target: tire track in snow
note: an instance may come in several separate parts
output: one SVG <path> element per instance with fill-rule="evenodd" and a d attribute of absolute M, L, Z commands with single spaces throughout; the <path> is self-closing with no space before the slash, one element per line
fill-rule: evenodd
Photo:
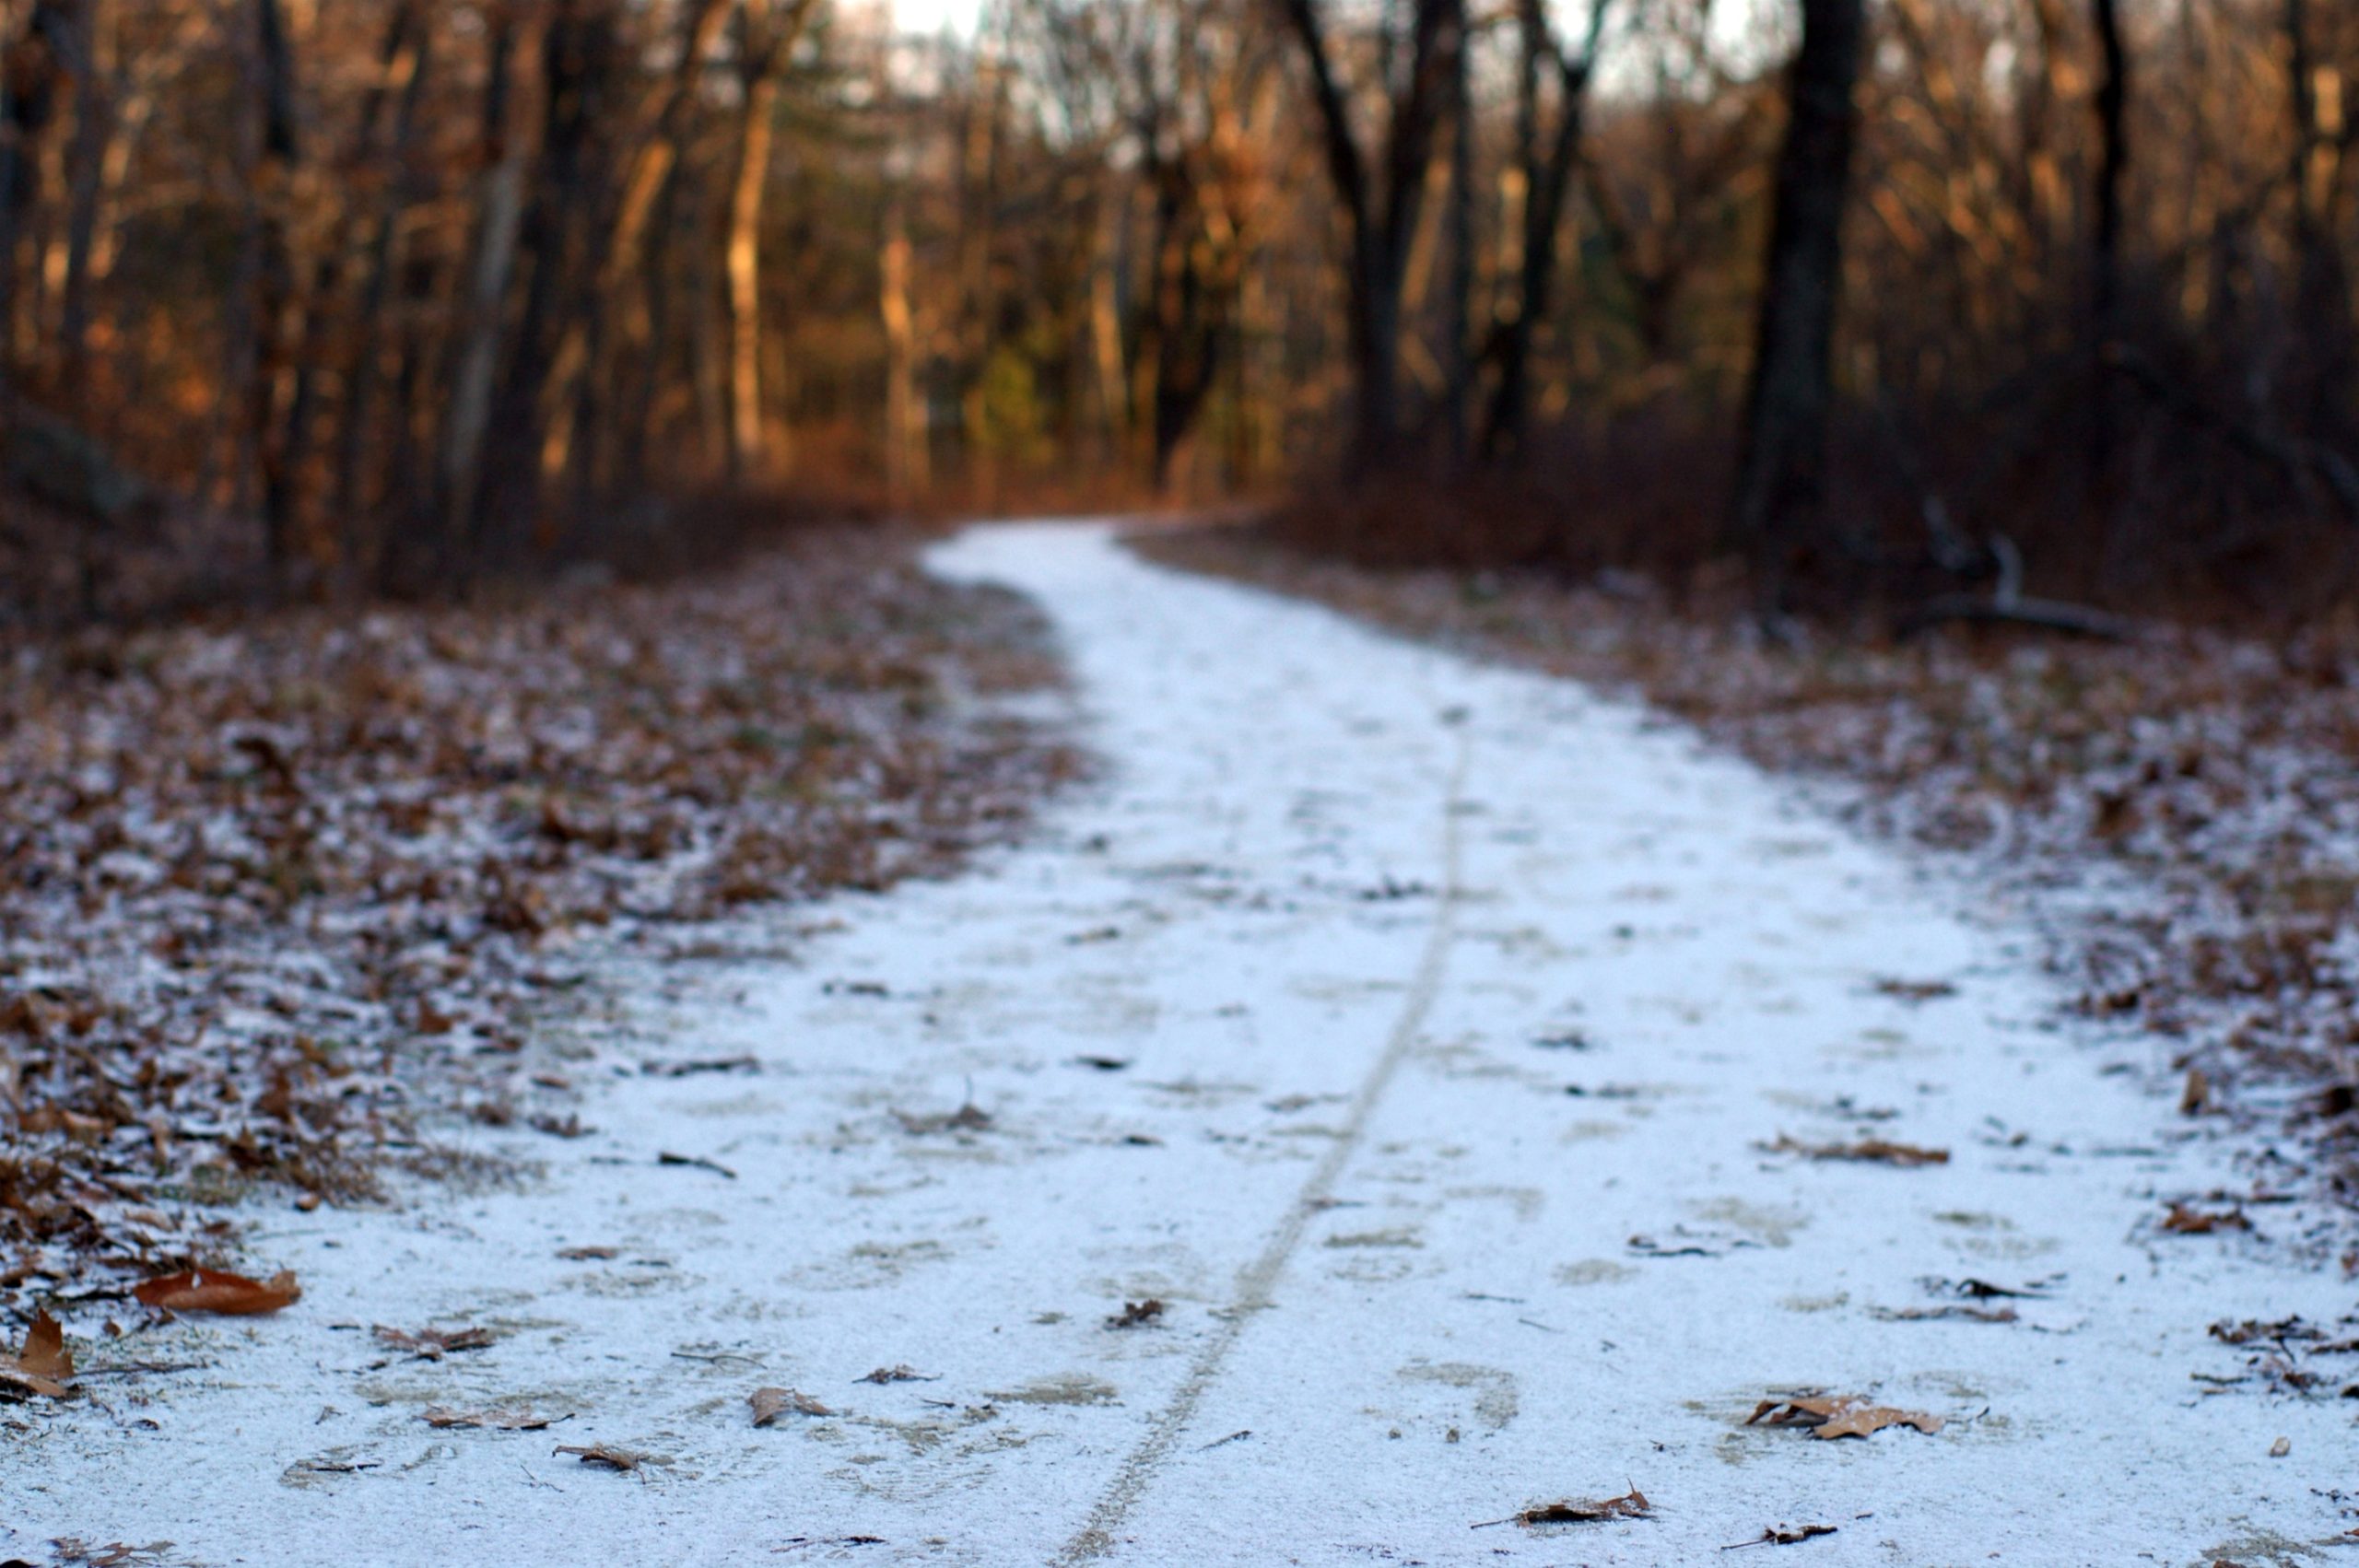
<path fill-rule="evenodd" d="M 1271 1305 L 1275 1286 L 1298 1250 L 1312 1215 L 1320 1211 L 1438 999 L 1453 941 L 1463 872 L 1461 812 L 1472 750 L 1465 710 L 1446 709 L 1441 721 L 1458 731 L 1455 756 L 1444 790 L 1440 850 L 1441 878 L 1435 918 L 1406 997 L 1379 1053 L 1360 1083 L 1338 1135 L 1256 1255 L 1238 1274 L 1232 1301 L 1180 1384 L 1102 1492 L 1082 1527 L 1053 1559 L 1051 1568 L 1075 1568 L 1109 1556 L 1116 1545 L 1116 1533 L 1158 1476 L 1252 1317 Z"/>

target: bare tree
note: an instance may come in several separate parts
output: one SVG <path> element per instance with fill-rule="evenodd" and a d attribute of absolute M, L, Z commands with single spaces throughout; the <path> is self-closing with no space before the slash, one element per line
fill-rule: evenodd
<path fill-rule="evenodd" d="M 1334 58 L 1344 45 L 1331 31 L 1319 0 L 1281 0 L 1283 13 L 1304 58 L 1329 178 L 1345 219 L 1347 248 L 1345 295 L 1356 408 L 1351 450 L 1355 467 L 1387 464 L 1400 455 L 1394 441 L 1401 427 L 1400 369 L 1402 290 L 1410 250 L 1415 240 L 1432 145 L 1448 102 L 1451 69 L 1466 26 L 1463 0 L 1408 0 L 1405 37 L 1394 36 L 1389 18 L 1377 41 L 1378 66 L 1370 91 L 1381 95 L 1379 146 L 1372 155 L 1362 148 L 1347 85 Z"/>
<path fill-rule="evenodd" d="M 1790 73 L 1788 125 L 1778 162 L 1732 523 L 1734 540 L 1762 555 L 1818 521 L 1825 497 L 1825 468 L 1833 402 L 1831 358 L 1841 280 L 1841 234 L 1857 121 L 1853 94 L 1862 55 L 1865 18 L 1863 0 L 1802 0 L 1802 40 Z"/>
<path fill-rule="evenodd" d="M 1535 333 L 1546 323 L 1554 306 L 1557 237 L 1579 153 L 1589 92 L 1610 0 L 1592 0 L 1582 41 L 1573 51 L 1561 46 L 1550 23 L 1544 0 L 1517 0 L 1520 47 L 1514 135 L 1515 174 L 1522 197 L 1522 221 L 1516 240 L 1517 289 L 1501 314 L 1489 348 L 1498 373 L 1480 446 L 1485 456 L 1496 459 L 1515 453 L 1524 442 L 1530 417 L 1531 360 Z M 1553 75 L 1555 90 L 1555 125 L 1547 137 L 1543 136 L 1543 79 Z"/>

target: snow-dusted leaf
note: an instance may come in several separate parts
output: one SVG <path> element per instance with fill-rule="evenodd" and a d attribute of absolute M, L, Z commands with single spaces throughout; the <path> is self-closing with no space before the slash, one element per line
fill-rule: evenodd
<path fill-rule="evenodd" d="M 814 1398 L 790 1387 L 763 1387 L 747 1396 L 757 1427 L 769 1426 L 782 1414 L 791 1412 L 814 1416 L 831 1416 L 837 1412 Z"/>
<path fill-rule="evenodd" d="M 1814 1160 L 1880 1163 L 1901 1166 L 1916 1166 L 1948 1164 L 1951 1156 L 1947 1150 L 1929 1148 L 1873 1137 L 1855 1142 L 1807 1143 L 1782 1134 L 1772 1143 L 1762 1146 L 1771 1153 L 1797 1153 Z"/>
<path fill-rule="evenodd" d="M 300 1298 L 300 1288 L 292 1270 L 281 1270 L 264 1282 L 226 1271 L 194 1270 L 150 1280 L 134 1288 L 133 1295 L 147 1306 L 181 1313 L 199 1312 L 244 1316 L 276 1313 Z"/>
<path fill-rule="evenodd" d="M 1821 1524 L 1807 1524 L 1796 1527 L 1780 1523 L 1765 1527 L 1761 1536 L 1723 1547 L 1721 1550 L 1731 1550 L 1753 1546 L 1766 1545 L 1784 1546 L 1800 1544 L 1808 1540 L 1837 1533 L 1837 1527 Z"/>
<path fill-rule="evenodd" d="M 70 1383 L 76 1371 L 72 1356 L 65 1347 L 61 1326 L 46 1310 L 37 1312 L 28 1330 L 25 1343 L 16 1358 L 19 1370 L 29 1375 Z"/>
<path fill-rule="evenodd" d="M 2020 1316 L 2013 1307 L 1986 1307 L 1959 1303 L 1950 1303 L 1938 1305 L 1899 1308 L 1870 1307 L 1870 1316 L 1884 1321 L 1928 1321 L 1947 1319 L 2001 1324 L 2015 1323 Z"/>
<path fill-rule="evenodd" d="M 1634 1486 L 1624 1495 L 1594 1500 L 1565 1499 L 1530 1505 L 1511 1516 L 1514 1523 L 1529 1527 L 1556 1525 L 1594 1523 L 1651 1517 L 1653 1511 L 1651 1502 Z"/>
<path fill-rule="evenodd" d="M 2165 1232 L 2185 1235 L 2204 1235 L 2224 1230 L 2251 1230 L 2251 1221 L 2240 1209 L 2212 1211 L 2199 1210 L 2186 1203 L 2174 1201 L 2159 1224 Z"/>
<path fill-rule="evenodd" d="M 375 1338 L 389 1347 L 408 1352 L 420 1359 L 440 1362 L 447 1353 L 486 1348 L 495 1341 L 491 1331 L 478 1327 L 449 1329 L 428 1328 L 413 1332 L 379 1325 L 374 1328 Z"/>
<path fill-rule="evenodd" d="M 1805 1427 L 1820 1439 L 1869 1435 L 1888 1426 L 1906 1425 L 1930 1435 L 1940 1432 L 1945 1423 L 1941 1416 L 1875 1404 L 1862 1397 L 1799 1393 L 1763 1399 L 1744 1423 Z"/>
<path fill-rule="evenodd" d="M 633 1451 L 615 1447 L 602 1443 L 589 1445 L 560 1445 L 553 1450 L 554 1455 L 575 1455 L 582 1464 L 627 1472 L 638 1470 L 647 1460 L 647 1457 Z"/>
<path fill-rule="evenodd" d="M 419 1413 L 418 1419 L 438 1429 L 466 1428 L 509 1431 L 535 1431 L 544 1429 L 564 1418 L 536 1415 L 529 1406 L 496 1407 L 476 1410 L 464 1410 L 440 1406 L 431 1406 Z"/>
<path fill-rule="evenodd" d="M 18 1399 L 32 1397 L 61 1398 L 71 1393 L 69 1386 L 75 1375 L 74 1362 L 64 1345 L 61 1327 L 45 1311 L 38 1313 L 28 1331 L 24 1346 L 15 1355 L 0 1362 L 0 1398 Z"/>
<path fill-rule="evenodd" d="M 921 1374 L 905 1363 L 892 1366 L 876 1368 L 857 1381 L 879 1385 L 886 1385 L 901 1382 L 928 1382 L 940 1380 L 939 1376 Z"/>

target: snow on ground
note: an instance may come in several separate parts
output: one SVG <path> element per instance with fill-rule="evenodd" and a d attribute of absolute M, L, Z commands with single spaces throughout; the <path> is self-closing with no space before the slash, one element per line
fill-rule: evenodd
<path fill-rule="evenodd" d="M 1967 923 L 1900 860 L 1846 837 L 1791 793 L 1622 705 L 1371 635 L 1322 611 L 1144 566 L 1097 527 L 979 530 L 937 563 L 1038 594 L 1067 638 L 1107 782 L 971 875 L 827 906 L 841 925 L 777 960 L 641 1006 L 642 1056 L 759 1059 L 760 1072 L 646 1076 L 630 1052 L 582 1114 L 600 1132 L 568 1145 L 479 1130 L 484 1148 L 549 1160 L 546 1181 L 512 1193 L 419 1192 L 404 1212 L 264 1215 L 252 1253 L 304 1277 L 305 1299 L 278 1318 L 177 1324 L 113 1352 L 200 1370 L 88 1382 L 90 1401 L 26 1415 L 0 1449 L 0 1549 L 39 1559 L 52 1539 L 171 1544 L 165 1560 L 212 1562 L 1693 1563 L 1777 1524 L 1839 1527 L 1794 1550 L 1818 1563 L 2252 1563 L 2320 1561 L 2345 1529 L 2349 1405 L 2197 1381 L 2243 1373 L 2248 1352 L 2206 1339 L 2216 1318 L 2337 1317 L 2348 1287 L 2277 1263 L 2245 1236 L 2163 1234 L 2165 1205 L 2224 1179 L 2142 1084 L 2145 1046 L 2072 1037 L 2001 910 Z M 1871 1395 L 1949 1423 L 1834 1442 L 1743 1422 L 1765 1396 L 1804 1387 Z M 1533 1529 L 1498 1521 L 1530 1504 L 1637 1487 L 1653 1517 Z M 361 1325 L 491 1327 L 490 1350 L 390 1363 Z M 1781 1134 L 1808 1144 L 1882 1139 L 1952 1152 L 1917 1169 L 1769 1152 Z M 524 1405 L 568 1420 L 539 1433 L 429 1429 L 423 1410 Z M 830 1410 L 754 1428 L 745 1398 L 757 1386 L 792 1387 Z M 604 1443 L 652 1457 L 633 1474 L 590 1469 L 551 1448 Z M 1881 1316 L 1954 1305 L 2014 1308 L 2013 1322 Z M 1973 1279 L 2041 1293 L 1970 1302 L 1939 1284 Z M 1951 982 L 1954 995 L 1913 1001 L 1880 981 Z M 1108 1318 L 1152 1297 L 1160 1317 L 1119 1329 Z M 932 1381 L 859 1382 L 902 1364 Z"/>

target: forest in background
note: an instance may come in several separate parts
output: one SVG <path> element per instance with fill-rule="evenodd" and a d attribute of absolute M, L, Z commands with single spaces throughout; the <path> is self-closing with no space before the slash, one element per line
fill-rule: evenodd
<path fill-rule="evenodd" d="M 1274 499 L 1296 538 L 1366 560 L 1746 575 L 1761 586 L 2037 615 L 2050 595 L 2120 608 L 2308 615 L 2348 598 L 2359 507 L 2359 369 L 2352 302 L 2359 13 L 2311 0 L 993 0 L 972 36 L 903 37 L 882 8 L 825 0 L 8 0 L 0 16 L 0 451 L 8 478 L 0 548 L 18 620 L 125 613 L 231 593 L 418 594 L 580 557 L 669 560 L 786 509 L 958 511 Z"/>

